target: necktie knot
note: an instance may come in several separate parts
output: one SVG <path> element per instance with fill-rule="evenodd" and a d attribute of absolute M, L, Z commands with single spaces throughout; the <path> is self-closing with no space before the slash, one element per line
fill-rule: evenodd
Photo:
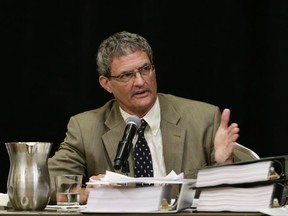
<path fill-rule="evenodd" d="M 147 126 L 147 122 L 143 119 L 141 119 L 141 125 L 139 131 L 138 129 L 138 134 L 142 134 L 143 136 L 146 126 Z"/>

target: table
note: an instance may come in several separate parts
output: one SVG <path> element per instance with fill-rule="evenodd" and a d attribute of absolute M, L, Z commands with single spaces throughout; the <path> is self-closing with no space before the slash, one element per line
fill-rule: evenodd
<path fill-rule="evenodd" d="M 167 213 L 160 213 L 162 214 L 156 213 L 85 213 L 85 214 L 80 212 L 74 211 L 43 211 L 24 211 L 4 210 L 0 210 L 0 215 L 7 215 L 12 216 L 27 215 L 32 216 L 36 215 L 49 216 L 61 215 L 62 216 L 137 216 L 141 215 L 146 216 L 262 216 L 266 214 L 264 214 L 256 212 L 255 213 L 251 213 L 225 212 L 189 212 Z"/>

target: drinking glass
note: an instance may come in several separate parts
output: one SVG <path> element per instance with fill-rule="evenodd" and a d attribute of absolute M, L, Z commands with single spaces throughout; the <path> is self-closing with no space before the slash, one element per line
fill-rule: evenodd
<path fill-rule="evenodd" d="M 79 205 L 80 198 L 80 194 L 82 182 L 82 175 L 58 175 L 60 176 L 55 176 L 56 192 L 56 197 L 57 205 L 60 206 L 74 206 Z"/>

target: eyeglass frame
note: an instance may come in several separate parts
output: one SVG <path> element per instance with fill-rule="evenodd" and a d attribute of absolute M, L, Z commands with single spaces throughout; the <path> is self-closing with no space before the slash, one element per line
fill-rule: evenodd
<path fill-rule="evenodd" d="M 131 81 L 131 79 L 136 77 L 136 76 L 137 71 L 141 76 L 142 78 L 150 75 L 151 72 L 155 70 L 155 68 L 154 64 L 144 64 L 144 65 L 140 67 L 135 69 L 132 71 L 125 71 L 116 76 L 113 76 L 111 75 L 107 77 L 110 79 L 112 78 L 124 83 Z M 124 77 L 128 75 L 129 77 L 126 78 L 129 80 L 123 80 L 123 76 Z M 144 69 L 147 68 L 147 71 Z M 131 78 L 130 76 L 131 74 Z"/>

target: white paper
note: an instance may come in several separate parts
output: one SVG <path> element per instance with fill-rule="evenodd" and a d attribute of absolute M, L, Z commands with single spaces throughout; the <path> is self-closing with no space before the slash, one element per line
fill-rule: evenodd
<path fill-rule="evenodd" d="M 269 175 L 270 167 L 273 161 L 259 161 L 259 162 L 237 165 L 219 166 L 207 167 L 198 171 L 197 178 L 196 187 L 205 187 L 218 185 L 225 184 L 248 183 L 250 182 L 265 181 L 269 180 Z"/>
<path fill-rule="evenodd" d="M 87 208 L 83 211 L 88 212 L 106 212 L 104 213 L 111 212 L 148 212 L 155 211 L 159 210 L 160 206 L 161 199 L 164 188 L 163 186 L 153 186 L 151 187 L 138 187 L 134 188 L 118 187 L 100 187 L 96 189 L 92 188 L 89 193 L 89 197 L 87 203 Z"/>
<path fill-rule="evenodd" d="M 195 190 L 193 189 L 195 184 L 196 179 L 186 179 L 185 183 L 181 183 L 181 189 L 177 201 L 171 203 L 169 208 L 160 208 L 163 198 L 170 201 L 170 195 L 172 188 L 168 185 L 145 187 L 105 187 L 91 188 L 89 194 L 87 204 L 87 208 L 80 212 L 87 213 L 99 212 L 110 213 L 121 213 L 125 212 L 134 213 L 146 213 L 150 212 L 159 213 L 170 213 L 177 212 L 184 209 L 189 209 L 190 213 L 192 211 L 192 207 L 193 199 L 195 195 Z"/>
<path fill-rule="evenodd" d="M 258 209 L 270 207 L 271 199 L 274 189 L 274 184 L 269 185 L 262 185 L 251 187 L 242 188 L 238 187 L 220 187 L 208 188 L 202 189 L 199 198 L 197 206 L 197 211 L 221 211 L 244 212 L 258 212 Z"/>
<path fill-rule="evenodd" d="M 167 176 L 163 177 L 141 177 L 137 178 L 131 177 L 121 174 L 109 171 L 106 171 L 106 173 L 104 177 L 99 180 L 95 180 L 90 178 L 90 181 L 86 183 L 89 184 L 116 184 L 135 183 L 147 183 L 147 184 L 151 183 L 158 184 L 156 183 L 162 184 L 160 183 L 171 184 L 180 184 L 184 182 L 185 182 L 183 172 L 178 175 L 173 171 L 170 172 Z"/>
<path fill-rule="evenodd" d="M 7 206 L 7 205 L 9 201 L 9 199 L 8 194 L 4 193 L 0 193 L 0 206 L 5 206 L 3 207 Z"/>

